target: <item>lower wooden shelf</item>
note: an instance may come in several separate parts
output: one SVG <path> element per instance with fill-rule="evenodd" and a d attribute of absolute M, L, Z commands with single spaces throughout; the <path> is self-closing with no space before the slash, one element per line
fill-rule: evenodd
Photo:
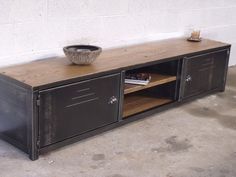
<path fill-rule="evenodd" d="M 127 117 L 146 110 L 159 106 L 172 102 L 173 100 L 166 98 L 160 98 L 150 97 L 142 95 L 129 95 L 125 97 L 124 101 L 123 114 L 123 118 L 127 118 Z"/>

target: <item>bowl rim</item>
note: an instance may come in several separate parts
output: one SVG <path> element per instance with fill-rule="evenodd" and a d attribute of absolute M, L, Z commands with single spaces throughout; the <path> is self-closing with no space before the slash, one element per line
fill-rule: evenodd
<path fill-rule="evenodd" d="M 77 52 L 75 51 L 69 51 L 69 48 L 78 48 L 79 50 L 80 46 L 82 48 L 86 48 L 86 47 L 91 50 L 88 52 L 93 52 L 102 51 L 102 48 L 98 46 L 92 45 L 85 45 L 81 44 L 83 45 L 71 45 L 63 47 L 63 50 L 71 52 Z M 92 47 L 93 49 L 94 50 L 91 49 Z"/>

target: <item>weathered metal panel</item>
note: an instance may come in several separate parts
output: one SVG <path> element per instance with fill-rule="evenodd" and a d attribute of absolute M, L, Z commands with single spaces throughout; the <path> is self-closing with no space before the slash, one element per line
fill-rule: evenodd
<path fill-rule="evenodd" d="M 229 50 L 221 50 L 219 51 L 213 52 L 195 56 L 187 58 L 184 59 L 183 63 L 183 73 L 181 89 L 181 99 L 183 99 L 200 94 L 204 92 L 218 88 L 220 88 L 224 87 L 225 73 L 226 68 L 228 67 L 227 64 L 227 51 Z"/>
<path fill-rule="evenodd" d="M 32 117 L 30 117 L 30 113 L 32 112 L 32 108 L 28 105 L 31 104 L 30 97 L 31 99 L 31 94 L 30 90 L 28 90 L 20 86 L 19 86 L 12 82 L 9 82 L 7 79 L 0 76 L 0 133 L 2 138 L 8 141 L 8 142 L 17 146 L 23 150 L 28 153 L 29 142 L 28 141 L 28 129 L 29 121 L 31 121 Z"/>
<path fill-rule="evenodd" d="M 119 102 L 120 86 L 120 74 L 114 74 L 116 75 L 107 76 L 78 83 L 40 92 L 40 148 L 78 135 L 98 128 L 118 121 Z"/>

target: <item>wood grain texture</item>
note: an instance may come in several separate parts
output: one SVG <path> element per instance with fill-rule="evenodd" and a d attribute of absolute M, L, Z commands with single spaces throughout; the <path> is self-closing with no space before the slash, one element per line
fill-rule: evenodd
<path fill-rule="evenodd" d="M 176 80 L 176 76 L 163 75 L 161 74 L 152 73 L 151 75 L 151 79 L 150 83 L 147 84 L 149 85 L 139 85 L 129 84 L 125 84 L 124 94 L 127 94 L 141 90 L 152 87 L 163 84 L 174 81 Z"/>
<path fill-rule="evenodd" d="M 123 116 L 125 118 L 127 117 L 141 112 L 159 106 L 172 102 L 173 100 L 165 98 L 159 98 L 151 97 L 140 95 L 131 95 L 133 96 L 129 96 L 125 97 L 124 101 L 124 105 Z"/>
<path fill-rule="evenodd" d="M 91 75 L 94 74 L 120 69 L 121 70 L 131 66 L 133 66 L 164 59 L 193 53 L 216 48 L 225 47 L 230 46 L 227 44 L 210 40 L 204 39 L 200 43 L 189 42 L 182 38 L 177 38 L 175 39 L 171 39 L 153 42 L 120 48 L 107 50 L 104 51 L 93 64 L 86 66 L 82 66 L 74 65 L 69 62 L 67 58 L 63 57 L 57 57 L 49 59 L 41 60 L 0 69 L 0 73 L 4 75 L 26 84 L 33 88 L 38 87 L 49 84 L 63 81 Z"/>

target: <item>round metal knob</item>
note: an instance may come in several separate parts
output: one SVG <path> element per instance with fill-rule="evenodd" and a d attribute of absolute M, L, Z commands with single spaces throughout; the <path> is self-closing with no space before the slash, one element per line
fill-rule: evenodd
<path fill-rule="evenodd" d="M 109 101 L 108 104 L 114 104 L 119 100 L 114 96 L 112 96 Z"/>
<path fill-rule="evenodd" d="M 192 81 L 192 77 L 189 75 L 187 75 L 186 80 L 186 82 L 188 82 Z"/>

